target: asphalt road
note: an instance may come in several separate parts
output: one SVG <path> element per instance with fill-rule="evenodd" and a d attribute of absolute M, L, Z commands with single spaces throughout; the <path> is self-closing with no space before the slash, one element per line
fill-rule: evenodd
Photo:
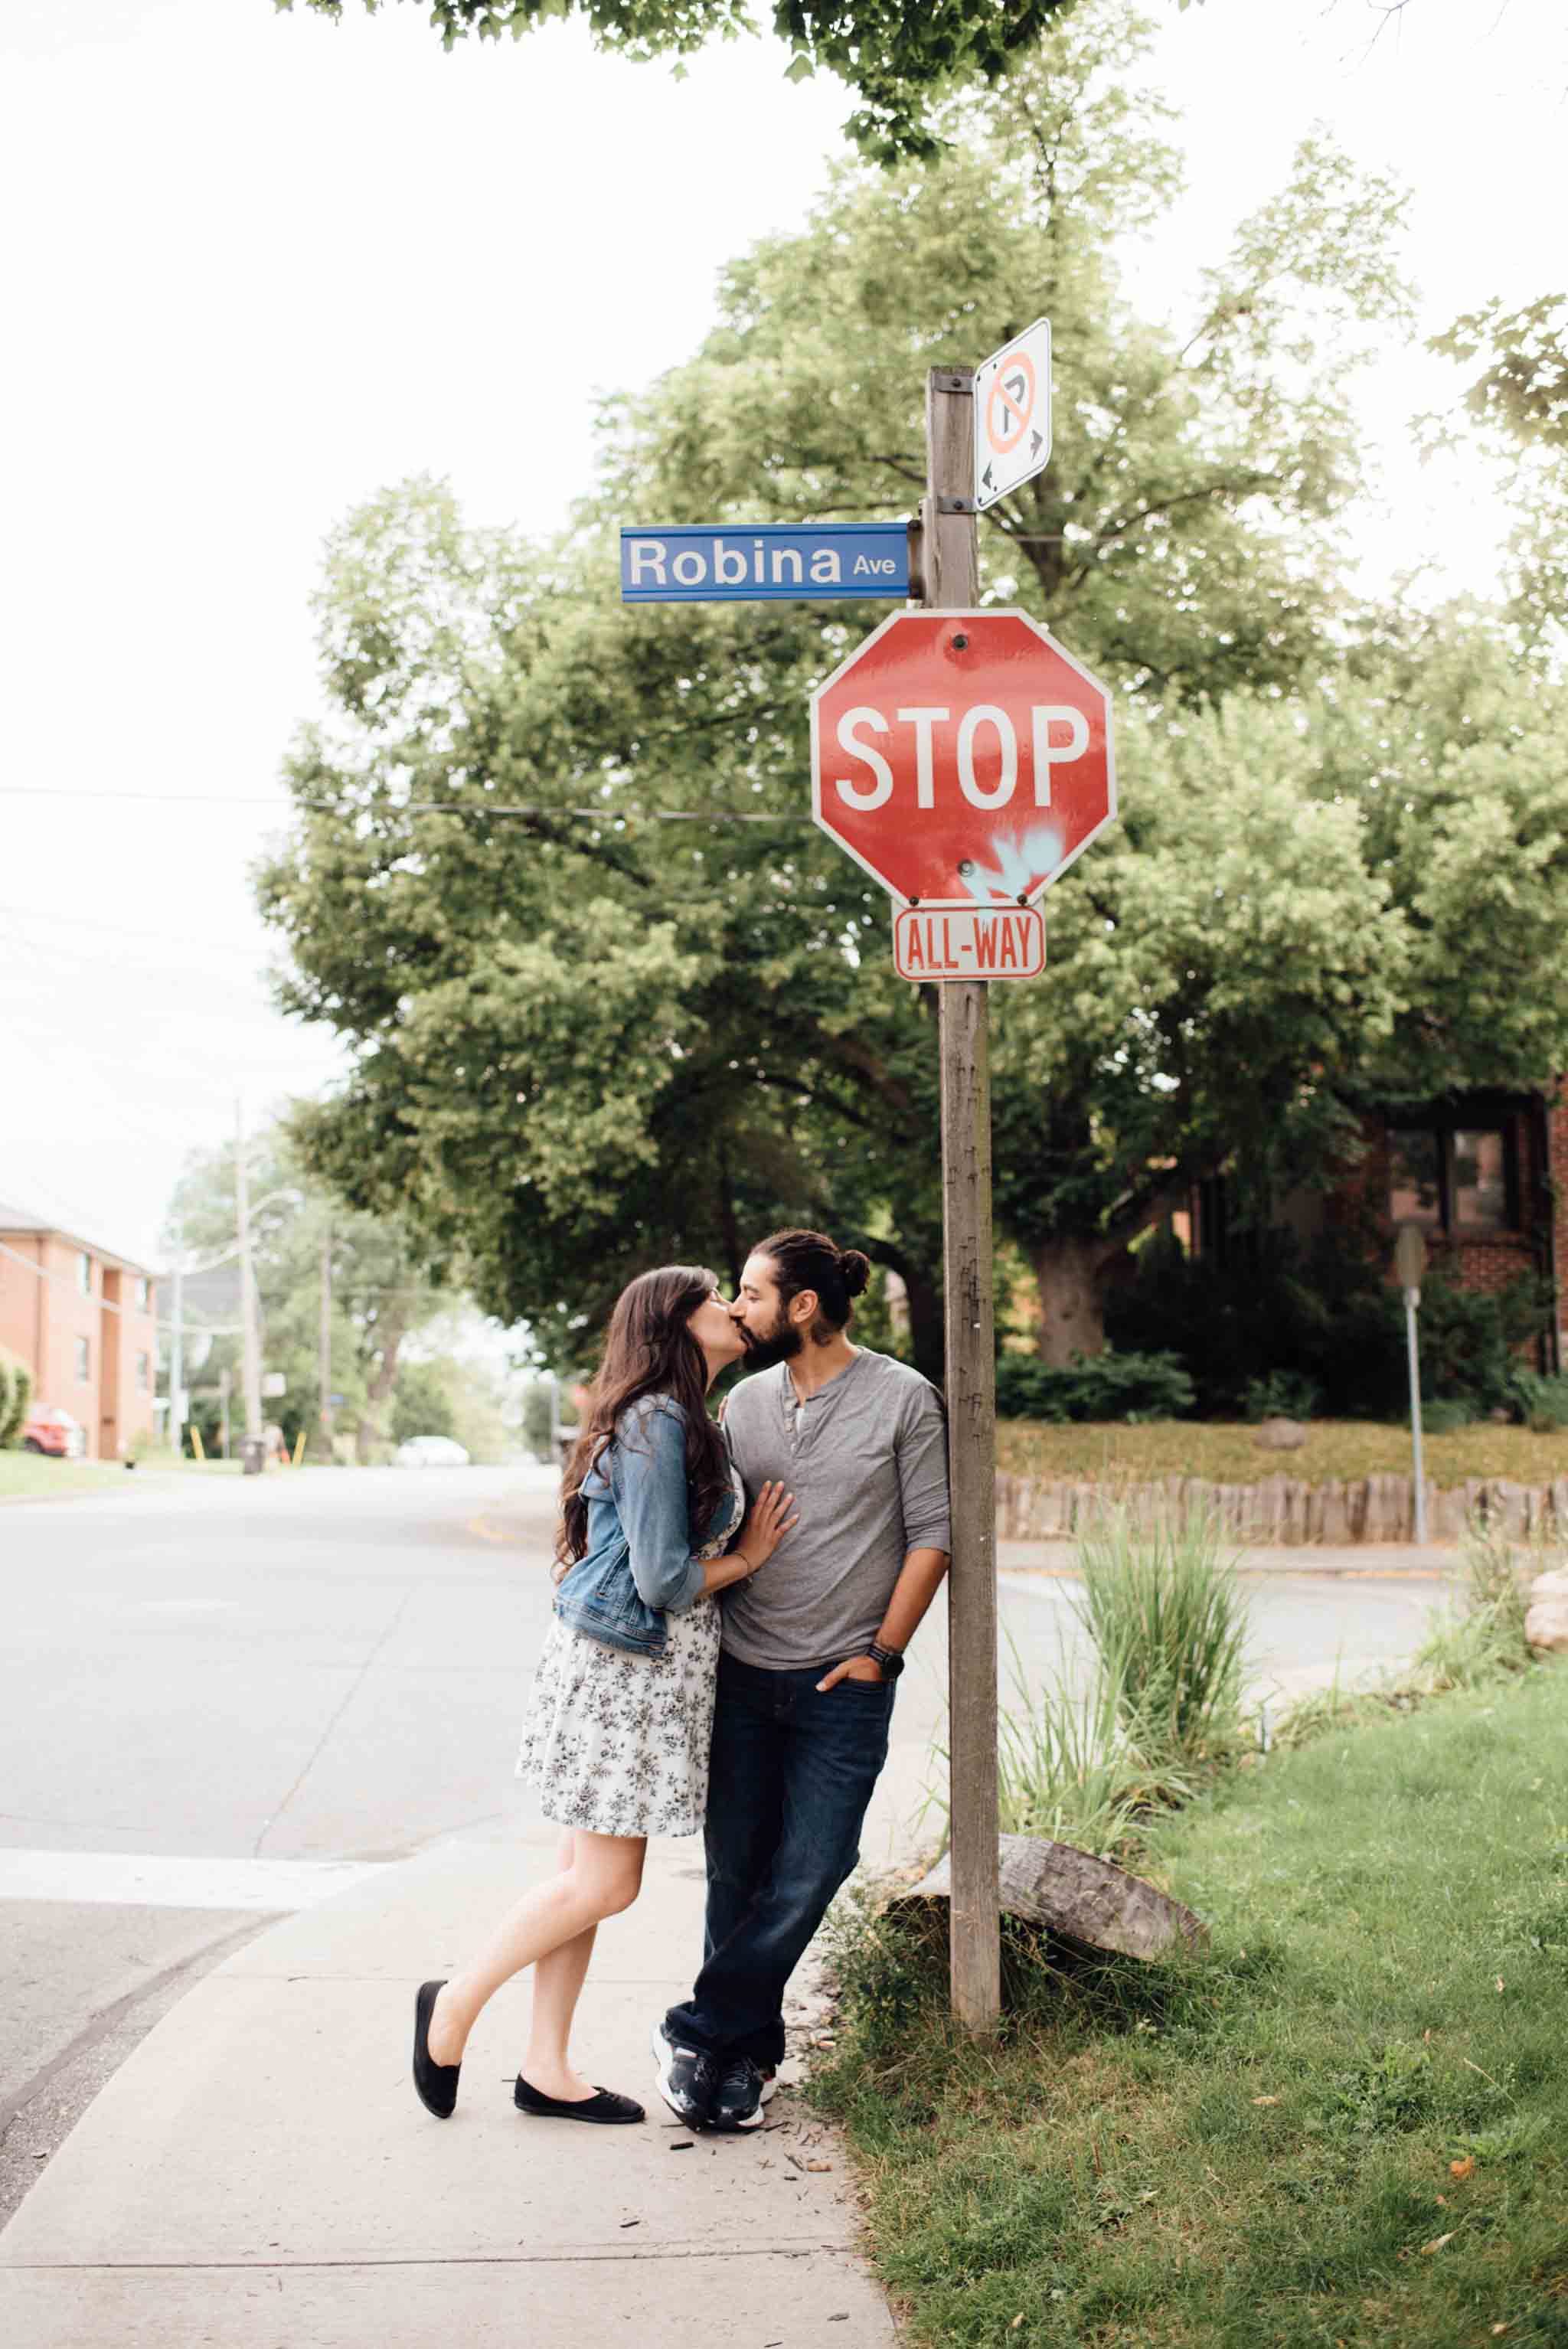
<path fill-rule="evenodd" d="M 8 1631 L 0 1654 L 0 1921 L 8 1996 L 0 2008 L 0 2220 L 104 2078 L 197 1975 L 268 1922 L 449 1834 L 498 1841 L 538 1815 L 511 1774 L 528 1671 L 549 1616 L 548 1550 L 555 1487 L 549 1471 L 277 1472 L 263 1479 L 145 1478 L 114 1497 L 0 1506 L 0 1575 Z M 1431 1583 L 1274 1574 L 1255 1584 L 1254 1677 L 1282 1689 L 1409 1652 L 1436 1593 Z M 913 1651 L 896 1713 L 894 1754 L 863 1848 L 873 1863 L 896 1847 L 929 1776 L 945 1698 L 944 1626 L 939 1606 Z M 1004 1678 L 1031 1682 L 1078 1654 L 1066 1579 L 1009 1573 L 1003 1578 Z"/>

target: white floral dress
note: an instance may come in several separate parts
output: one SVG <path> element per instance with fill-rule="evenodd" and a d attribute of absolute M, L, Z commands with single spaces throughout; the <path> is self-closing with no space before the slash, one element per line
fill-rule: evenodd
<path fill-rule="evenodd" d="M 689 1835 L 702 1827 L 706 1805 L 721 1620 L 718 1605 L 705 1596 L 685 1612 L 666 1614 L 666 1645 L 658 1654 L 634 1653 L 610 1646 L 553 1621 L 536 1667 L 516 1773 L 541 1794 L 544 1816 L 560 1826 L 619 1836 Z M 731 1469 L 732 1506 L 719 1532 L 694 1554 L 704 1559 L 721 1555 L 744 1514 L 744 1492 L 738 1474 Z"/>

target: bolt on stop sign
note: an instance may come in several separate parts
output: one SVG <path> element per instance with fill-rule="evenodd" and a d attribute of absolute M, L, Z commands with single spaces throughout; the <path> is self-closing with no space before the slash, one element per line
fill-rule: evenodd
<path fill-rule="evenodd" d="M 1024 612 L 989 610 L 898 613 L 877 628 L 819 688 L 811 702 L 813 818 L 901 905 L 934 918 L 894 923 L 897 968 L 911 978 L 1026 977 L 1043 963 L 1043 925 L 1037 910 L 1018 920 L 1113 818 L 1116 807 L 1109 691 Z"/>

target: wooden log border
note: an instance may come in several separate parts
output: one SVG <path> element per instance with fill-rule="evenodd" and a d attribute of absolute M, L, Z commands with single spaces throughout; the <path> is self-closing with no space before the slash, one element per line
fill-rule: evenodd
<path fill-rule="evenodd" d="M 998 1540 L 1064 1539 L 1087 1527 L 1109 1503 L 1150 1518 L 1202 1507 L 1216 1512 L 1226 1532 L 1248 1547 L 1412 1543 L 1414 1536 L 1414 1483 L 1408 1476 L 1380 1473 L 1359 1480 L 1312 1485 L 1277 1474 L 1247 1485 L 1174 1475 L 1150 1482 L 1100 1485 L 1076 1480 L 1027 1477 L 999 1471 L 995 1477 Z M 1428 1535 L 1432 1543 L 1459 1542 L 1472 1514 L 1500 1524 L 1511 1538 L 1568 1542 L 1568 1477 L 1543 1485 L 1527 1486 L 1501 1479 L 1473 1479 L 1449 1490 L 1427 1485 Z"/>

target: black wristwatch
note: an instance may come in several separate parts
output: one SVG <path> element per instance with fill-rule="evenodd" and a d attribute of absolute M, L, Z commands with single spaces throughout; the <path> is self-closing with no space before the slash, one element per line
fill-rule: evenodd
<path fill-rule="evenodd" d="M 867 1651 L 880 1668 L 883 1681 L 890 1682 L 895 1681 L 903 1671 L 905 1660 L 902 1652 L 889 1649 L 873 1641 Z"/>

